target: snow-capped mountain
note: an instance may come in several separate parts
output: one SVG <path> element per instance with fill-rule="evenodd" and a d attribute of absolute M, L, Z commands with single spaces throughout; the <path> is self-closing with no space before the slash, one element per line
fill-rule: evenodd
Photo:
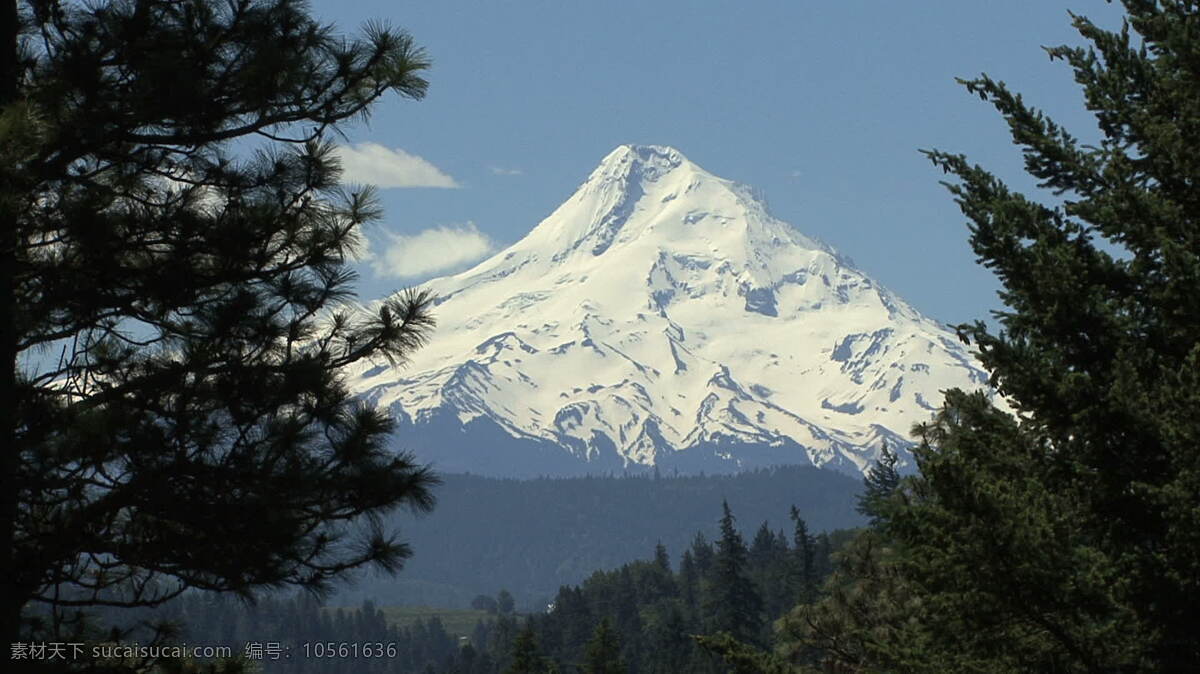
<path fill-rule="evenodd" d="M 365 398 L 388 408 L 401 423 L 396 442 L 442 470 L 515 475 L 558 474 L 654 466 L 691 472 L 810 462 L 854 473 L 867 469 L 883 442 L 905 448 L 912 424 L 928 419 L 947 387 L 986 387 L 987 376 L 952 333 L 855 268 L 849 259 L 770 215 L 761 197 L 749 188 L 710 174 L 670 147 L 626 145 L 610 153 L 571 197 L 520 241 L 467 271 L 427 283 L 438 297 L 434 338 L 404 368 L 366 365 L 350 372 L 349 383 Z"/>

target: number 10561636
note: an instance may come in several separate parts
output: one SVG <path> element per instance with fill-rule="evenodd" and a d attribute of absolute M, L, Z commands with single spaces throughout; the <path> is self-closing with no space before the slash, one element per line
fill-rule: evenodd
<path fill-rule="evenodd" d="M 304 656 L 310 658 L 394 658 L 397 654 L 397 644 L 392 642 L 305 642 L 300 645 Z"/>

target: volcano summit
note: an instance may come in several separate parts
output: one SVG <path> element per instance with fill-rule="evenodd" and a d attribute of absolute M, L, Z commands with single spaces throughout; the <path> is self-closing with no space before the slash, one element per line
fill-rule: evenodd
<path fill-rule="evenodd" d="M 683 472 L 735 470 L 781 464 L 811 464 L 857 474 L 868 467 L 885 441 L 905 453 L 912 424 L 929 419 L 945 388 L 986 388 L 988 378 L 955 335 L 855 268 L 849 259 L 772 216 L 755 190 L 712 175 L 670 147 L 625 145 L 610 153 L 570 198 L 518 242 L 465 272 L 427 282 L 438 297 L 434 338 L 403 368 L 361 366 L 349 373 L 348 382 L 363 398 L 388 408 L 400 424 L 395 442 L 441 470 L 517 476 L 577 474 L 653 466 Z"/>

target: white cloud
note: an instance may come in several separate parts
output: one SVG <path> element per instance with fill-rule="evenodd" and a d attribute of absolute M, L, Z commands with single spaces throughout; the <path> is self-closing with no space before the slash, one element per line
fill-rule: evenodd
<path fill-rule="evenodd" d="M 494 175 L 513 176 L 518 176 L 523 175 L 523 171 L 518 168 L 508 168 L 493 166 L 489 168 Z"/>
<path fill-rule="evenodd" d="M 379 144 L 367 142 L 349 146 L 339 146 L 338 151 L 344 170 L 342 179 L 348 182 L 372 184 L 380 188 L 423 187 L 455 188 L 459 186 L 454 179 L 423 158 L 410 154 L 399 148 L 389 149 Z"/>
<path fill-rule="evenodd" d="M 479 231 L 473 223 L 469 222 L 463 225 L 453 225 L 434 227 L 412 235 L 401 235 L 389 234 L 386 248 L 382 253 L 371 256 L 370 263 L 377 276 L 388 278 L 408 278 L 428 275 L 482 259 L 495 250 L 495 245 L 487 235 Z"/>

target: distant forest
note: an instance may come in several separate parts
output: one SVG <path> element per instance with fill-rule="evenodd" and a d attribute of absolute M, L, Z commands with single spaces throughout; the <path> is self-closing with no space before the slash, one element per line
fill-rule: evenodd
<path fill-rule="evenodd" d="M 408 511 L 398 510 L 390 524 L 411 545 L 414 553 L 397 576 L 362 573 L 353 584 L 343 585 L 330 600 L 332 605 L 359 606 L 365 598 L 381 605 L 423 605 L 465 609 L 475 596 L 507 590 L 515 597 L 517 610 L 539 610 L 552 600 L 561 585 L 580 583 L 597 569 L 611 569 L 647 556 L 659 542 L 676 555 L 690 545 L 696 531 L 715 539 L 721 501 L 727 501 L 744 527 L 757 527 L 765 521 L 772 531 L 790 530 L 789 509 L 795 505 L 813 532 L 852 528 L 866 523 L 854 508 L 862 482 L 835 472 L 791 465 L 730 475 L 552 478 L 529 480 L 500 479 L 469 475 L 446 475 L 435 491 L 438 501 L 433 513 L 415 519 Z"/>
<path fill-rule="evenodd" d="M 475 673 L 583 671 L 662 672 L 725 672 L 728 665 L 689 636 L 727 631 L 752 644 L 769 646 L 774 639 L 771 624 L 799 603 L 813 602 L 833 568 L 832 554 L 854 535 L 851 531 L 812 534 L 796 510 L 777 519 L 791 523 L 786 530 L 773 530 L 763 522 L 750 537 L 737 524 L 732 510 L 718 506 L 708 509 L 718 532 L 714 538 L 693 530 L 688 544 L 672 551 L 660 544 L 651 547 L 641 559 L 607 570 L 595 570 L 581 583 L 561 587 L 550 605 L 529 613 L 515 611 L 509 592 L 474 597 L 473 606 L 487 613 L 470 628 L 449 629 L 437 616 L 404 624 L 388 619 L 386 610 L 368 599 L 356 608 L 327 608 L 307 593 L 266 598 L 249 605 L 223 595 L 193 593 L 173 603 L 167 610 L 145 615 L 178 624 L 177 642 L 228 646 L 236 657 L 252 652 L 265 673 L 322 674 L 385 672 Z M 629 480 L 608 479 L 584 482 L 629 485 Z"/>

